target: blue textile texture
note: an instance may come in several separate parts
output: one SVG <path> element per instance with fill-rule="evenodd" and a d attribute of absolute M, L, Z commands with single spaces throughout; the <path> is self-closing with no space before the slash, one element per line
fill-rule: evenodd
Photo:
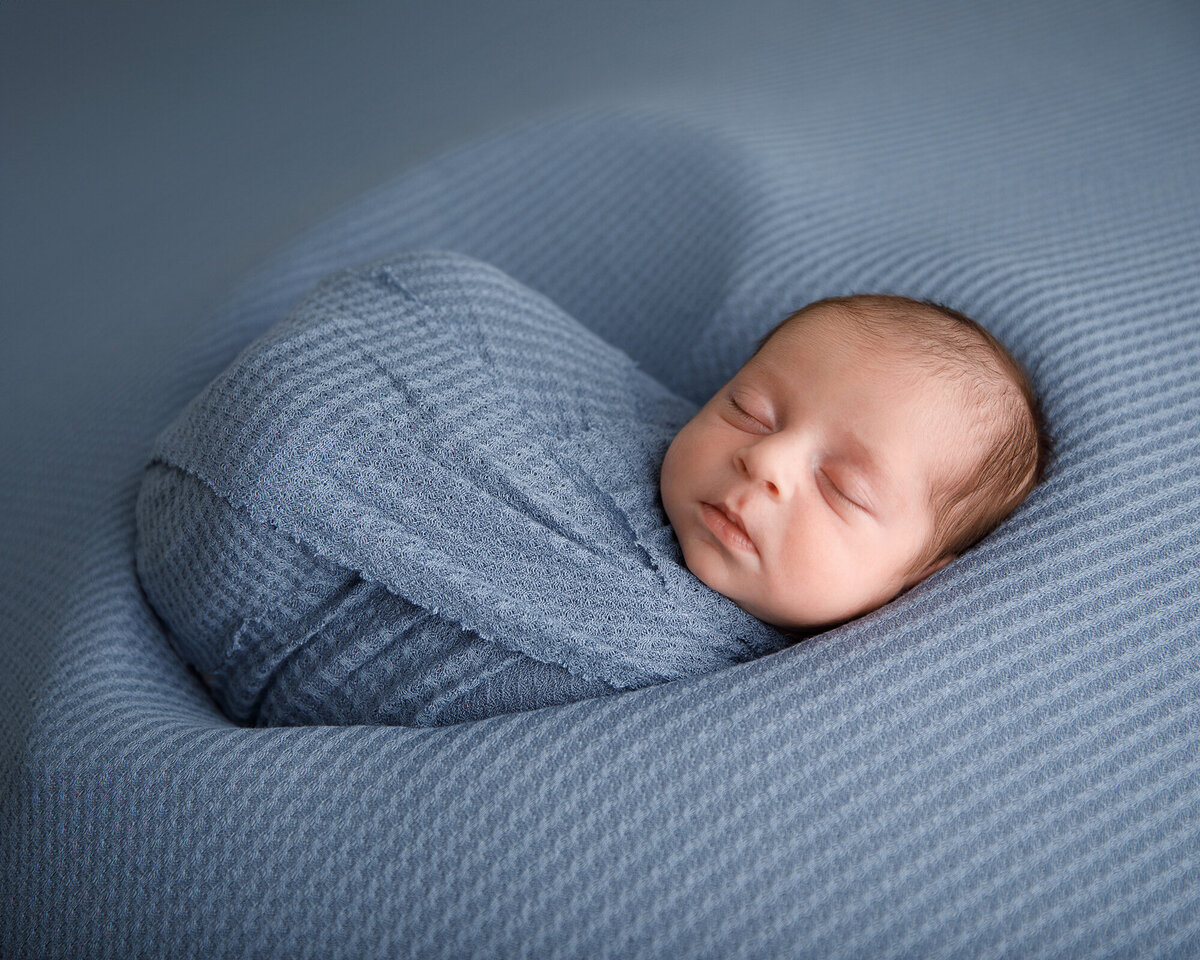
<path fill-rule="evenodd" d="M 34 471 L 13 484 L 0 597 L 0 955 L 7 957 L 424 957 L 965 958 L 1186 957 L 1200 955 L 1200 592 L 1200 62 L 1194 4 L 930 3 L 815 6 L 790 55 L 713 83 L 534 119 L 423 162 L 300 236 L 169 353 L 133 350 L 106 396 L 72 407 L 70 429 L 24 433 Z M 699 404 L 747 358 L 756 339 L 796 306 L 824 296 L 873 291 L 937 299 L 980 319 L 1030 368 L 1060 450 L 1052 475 L 995 533 L 885 609 L 767 656 L 648 687 L 456 724 L 251 727 L 233 724 L 173 650 L 135 575 L 135 503 L 154 441 L 202 389 L 333 271 L 418 249 L 461 251 L 544 296 L 681 398 Z"/>
<path fill-rule="evenodd" d="M 412 252 L 339 273 L 319 285 L 290 315 L 244 350 L 156 440 L 137 504 L 139 581 L 184 661 L 196 667 L 229 717 L 254 724 L 397 723 L 424 726 L 462 722 L 680 679 L 775 652 L 797 639 L 756 619 L 689 573 L 658 496 L 658 471 L 670 440 L 697 409 L 637 368 L 627 355 L 497 269 L 453 252 Z"/>

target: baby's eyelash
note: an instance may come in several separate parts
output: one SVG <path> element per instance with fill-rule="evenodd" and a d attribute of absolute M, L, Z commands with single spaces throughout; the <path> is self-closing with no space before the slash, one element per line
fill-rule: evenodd
<path fill-rule="evenodd" d="M 838 497 L 845 501 L 853 507 L 860 510 L 866 510 L 860 504 L 853 500 L 843 492 L 839 486 L 833 482 L 825 472 L 821 470 L 821 475 Z"/>
<path fill-rule="evenodd" d="M 727 395 L 726 399 L 728 408 L 732 410 L 737 416 L 745 420 L 750 421 L 760 426 L 766 426 L 754 417 L 738 404 L 735 398 L 731 395 Z"/>

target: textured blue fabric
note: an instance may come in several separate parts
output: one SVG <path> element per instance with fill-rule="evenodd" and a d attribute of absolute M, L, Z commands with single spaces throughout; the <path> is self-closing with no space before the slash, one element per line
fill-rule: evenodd
<path fill-rule="evenodd" d="M 0 594 L 0 953 L 7 957 L 1191 957 L 1200 954 L 1200 290 L 1200 56 L 1194 3 L 931 3 L 815 6 L 786 56 L 710 87 L 656 91 L 617 108 L 543 117 L 423 163 L 304 235 L 168 353 L 136 352 L 56 431 L 48 413 L 17 435 L 25 472 L 5 466 L 6 528 Z M 653 687 L 428 730 L 379 725 L 243 728 L 230 723 L 172 650 L 137 584 L 134 562 L 135 500 L 153 440 L 198 391 L 332 270 L 420 247 L 463 251 L 542 293 L 680 395 L 699 403 L 737 367 L 784 310 L 820 296 L 870 290 L 937 298 L 980 318 L 1031 368 L 1061 451 L 1053 475 L 995 534 L 884 610 L 764 658 Z"/>
<path fill-rule="evenodd" d="M 499 270 L 460 254 L 413 252 L 339 273 L 321 284 L 291 314 L 244 350 L 156 440 L 137 504 L 139 581 L 185 662 L 197 667 L 228 716 L 241 723 L 456 723 L 680 679 L 777 651 L 796 639 L 757 620 L 689 573 L 658 496 L 658 474 L 667 446 L 698 408 L 638 369 L 629 357 Z"/>

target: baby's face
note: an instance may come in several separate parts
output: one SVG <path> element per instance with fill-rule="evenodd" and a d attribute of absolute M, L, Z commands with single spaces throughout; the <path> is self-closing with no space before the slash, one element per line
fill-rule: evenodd
<path fill-rule="evenodd" d="M 942 378 L 929 375 L 899 351 L 872 345 L 838 318 L 839 307 L 825 306 L 779 331 L 678 433 L 665 455 L 660 478 L 662 501 L 689 568 L 698 578 L 758 618 L 785 629 L 822 626 L 844 621 L 878 607 L 944 564 L 945 559 L 915 573 L 905 575 L 931 536 L 934 518 L 929 502 L 931 490 L 970 455 L 971 424 L 957 389 Z"/>

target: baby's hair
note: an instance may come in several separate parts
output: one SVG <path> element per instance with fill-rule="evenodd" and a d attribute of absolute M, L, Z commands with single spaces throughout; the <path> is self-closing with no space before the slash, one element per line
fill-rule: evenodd
<path fill-rule="evenodd" d="M 775 334 L 821 307 L 835 307 L 862 334 L 879 343 L 895 346 L 895 331 L 903 332 L 914 357 L 931 372 L 945 376 L 964 389 L 978 411 L 976 428 L 983 436 L 985 453 L 973 467 L 930 491 L 935 524 L 930 540 L 905 575 L 915 575 L 943 556 L 958 555 L 995 529 L 1043 479 L 1054 449 L 1039 399 L 1025 370 L 1002 343 L 975 320 L 939 302 L 888 295 L 861 294 L 816 301 L 791 314 L 758 341 L 756 355 Z"/>

